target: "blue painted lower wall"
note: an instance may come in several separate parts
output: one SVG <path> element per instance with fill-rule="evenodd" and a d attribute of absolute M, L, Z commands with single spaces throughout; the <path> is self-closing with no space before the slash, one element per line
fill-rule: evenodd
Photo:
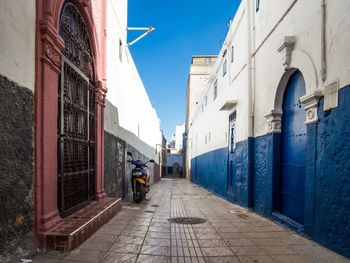
<path fill-rule="evenodd" d="M 226 198 L 227 192 L 227 168 L 228 148 L 224 148 L 206 153 L 196 157 L 191 160 L 191 181 L 205 188 L 210 191 L 219 195 Z"/>
<path fill-rule="evenodd" d="M 314 170 L 310 170 L 308 176 L 314 176 L 313 188 L 314 198 L 313 224 L 310 233 L 314 239 L 350 258 L 350 86 L 339 90 L 339 106 L 329 112 L 323 112 L 323 106 L 324 100 L 321 98 L 318 113 L 319 119 L 319 123 L 312 128 L 313 136 L 318 139 L 310 144 L 314 145 L 315 153 Z"/>
<path fill-rule="evenodd" d="M 311 238 L 345 256 L 350 257 L 350 87 L 345 87 L 339 91 L 339 106 L 328 112 L 323 111 L 323 99 L 320 100 L 318 113 L 319 123 L 307 126 L 305 201 L 305 231 Z M 278 194 L 280 167 L 280 134 L 271 134 L 237 143 L 234 153 L 230 154 L 227 147 L 198 156 L 191 160 L 191 180 L 212 192 L 240 205 L 253 208 L 259 214 L 268 217 L 279 208 L 279 201 Z M 232 159 L 233 165 L 229 166 Z"/>

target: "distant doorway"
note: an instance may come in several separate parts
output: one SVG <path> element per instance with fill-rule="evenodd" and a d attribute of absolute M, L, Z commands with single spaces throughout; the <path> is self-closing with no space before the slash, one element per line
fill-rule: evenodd
<path fill-rule="evenodd" d="M 290 78 L 284 94 L 282 110 L 283 109 L 282 125 L 281 144 L 280 178 L 279 197 L 279 212 L 291 219 L 302 224 L 304 223 L 305 191 L 305 156 L 306 134 L 307 132 L 305 123 L 305 111 L 300 101 L 300 98 L 305 95 L 305 82 L 302 74 L 297 70 Z"/>

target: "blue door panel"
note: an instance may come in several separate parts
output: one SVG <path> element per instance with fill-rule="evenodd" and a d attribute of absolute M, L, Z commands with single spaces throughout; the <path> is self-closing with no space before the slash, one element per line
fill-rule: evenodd
<path fill-rule="evenodd" d="M 305 82 L 300 72 L 296 72 L 292 76 L 288 84 L 284 95 L 283 106 L 282 131 L 281 138 L 281 172 L 280 195 L 280 212 L 292 219 L 300 223 L 304 223 L 304 210 L 305 188 L 305 149 L 306 139 L 305 112 L 299 99 L 305 94 Z"/>

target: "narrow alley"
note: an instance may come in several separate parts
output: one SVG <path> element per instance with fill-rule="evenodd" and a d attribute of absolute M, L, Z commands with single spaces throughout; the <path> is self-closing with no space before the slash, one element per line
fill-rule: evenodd
<path fill-rule="evenodd" d="M 131 202 L 124 202 L 122 211 L 81 246 L 70 253 L 62 253 L 50 252 L 42 254 L 33 259 L 33 263 L 47 263 L 64 262 L 68 263 L 81 262 L 102 262 L 106 263 L 127 262 L 194 262 L 271 263 L 327 263 L 334 262 L 341 263 L 350 261 L 317 244 L 240 207 L 230 203 L 208 192 L 184 179 L 163 179 L 153 186 L 147 200 L 138 205 Z M 207 222 L 199 224 L 184 224 L 170 223 L 168 218 L 186 217 L 201 218 Z"/>

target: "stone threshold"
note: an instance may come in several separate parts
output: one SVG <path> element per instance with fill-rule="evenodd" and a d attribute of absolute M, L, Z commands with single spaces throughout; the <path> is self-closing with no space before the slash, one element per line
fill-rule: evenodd
<path fill-rule="evenodd" d="M 121 209 L 121 199 L 111 198 L 106 198 L 99 201 L 95 201 L 71 215 L 63 219 L 61 224 L 57 227 L 49 232 L 45 233 L 45 248 L 48 250 L 54 250 L 62 252 L 69 252 L 79 246 L 100 228 L 116 215 Z"/>

